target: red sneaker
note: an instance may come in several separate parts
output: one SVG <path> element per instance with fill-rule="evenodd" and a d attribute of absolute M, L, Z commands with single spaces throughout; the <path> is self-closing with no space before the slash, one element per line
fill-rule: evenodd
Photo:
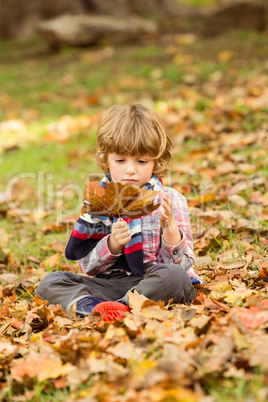
<path fill-rule="evenodd" d="M 103 321 L 114 321 L 118 319 L 122 319 L 124 318 L 127 311 L 131 311 L 130 307 L 124 304 L 114 301 L 105 301 L 107 302 L 102 302 L 96 305 L 95 309 L 94 307 L 94 312 L 99 312 Z"/>

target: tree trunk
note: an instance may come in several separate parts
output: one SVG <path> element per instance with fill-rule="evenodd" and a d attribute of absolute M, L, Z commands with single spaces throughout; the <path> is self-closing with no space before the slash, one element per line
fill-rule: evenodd
<path fill-rule="evenodd" d="M 23 38 L 28 37 L 34 34 L 36 25 L 40 21 L 56 17 L 65 14 L 73 15 L 82 14 L 88 14 L 109 15 L 119 17 L 123 17 L 131 15 L 146 16 L 154 16 L 169 17 L 187 17 L 196 15 L 196 8 L 179 4 L 176 0 L 0 0 L 0 38 Z"/>
<path fill-rule="evenodd" d="M 12 37 L 17 38 L 22 38 L 30 36 L 35 32 L 35 26 L 38 21 L 55 17 L 62 14 L 75 14 L 82 13 L 86 10 L 81 0 L 15 0 L 0 0 L 0 38 L 8 38 Z"/>

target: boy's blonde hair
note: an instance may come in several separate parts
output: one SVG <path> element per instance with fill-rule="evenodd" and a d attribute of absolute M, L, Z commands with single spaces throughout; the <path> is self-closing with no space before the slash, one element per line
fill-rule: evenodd
<path fill-rule="evenodd" d="M 162 178 L 167 173 L 169 164 L 171 157 L 171 148 L 172 144 L 170 139 L 166 134 L 163 125 L 157 115 L 142 104 L 131 104 L 127 105 L 116 105 L 108 108 L 103 115 L 98 129 L 97 138 L 97 143 L 95 149 L 95 162 L 105 173 L 109 173 L 106 164 L 109 153 L 115 153 L 120 155 L 141 156 L 147 154 L 155 160 L 154 173 Z"/>

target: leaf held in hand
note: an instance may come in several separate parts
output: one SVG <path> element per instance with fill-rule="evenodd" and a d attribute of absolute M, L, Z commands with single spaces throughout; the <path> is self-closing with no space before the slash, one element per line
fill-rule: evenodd
<path fill-rule="evenodd" d="M 87 180 L 84 195 L 84 202 L 82 208 L 82 214 L 88 213 L 92 215 L 110 216 L 111 215 L 126 216 L 133 219 L 142 216 L 150 214 L 161 205 L 159 204 L 153 204 L 153 200 L 159 193 L 158 191 L 135 188 L 128 184 L 114 183 L 107 183 L 107 187 L 106 189 L 94 182 Z"/>

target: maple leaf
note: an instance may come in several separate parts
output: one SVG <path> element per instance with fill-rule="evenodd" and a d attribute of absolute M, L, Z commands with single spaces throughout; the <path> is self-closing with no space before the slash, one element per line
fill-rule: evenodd
<path fill-rule="evenodd" d="M 38 381 L 43 381 L 50 378 L 56 378 L 62 375 L 65 375 L 74 370 L 74 367 L 68 362 L 65 364 L 57 357 L 52 356 L 48 354 L 38 355 L 32 351 L 25 360 L 20 360 L 14 363 L 14 365 L 11 369 L 11 374 L 13 378 L 20 382 L 24 382 L 24 376 L 27 376 L 31 378 L 37 377 Z"/>
<path fill-rule="evenodd" d="M 153 204 L 154 197 L 160 193 L 154 190 L 138 189 L 128 184 L 114 183 L 107 183 L 106 189 L 94 182 L 87 180 L 86 183 L 86 188 L 84 194 L 84 202 L 82 208 L 82 215 L 86 213 L 93 215 L 109 216 L 111 215 L 126 216 L 133 219 L 142 216 L 150 214 L 161 205 L 159 204 Z"/>

